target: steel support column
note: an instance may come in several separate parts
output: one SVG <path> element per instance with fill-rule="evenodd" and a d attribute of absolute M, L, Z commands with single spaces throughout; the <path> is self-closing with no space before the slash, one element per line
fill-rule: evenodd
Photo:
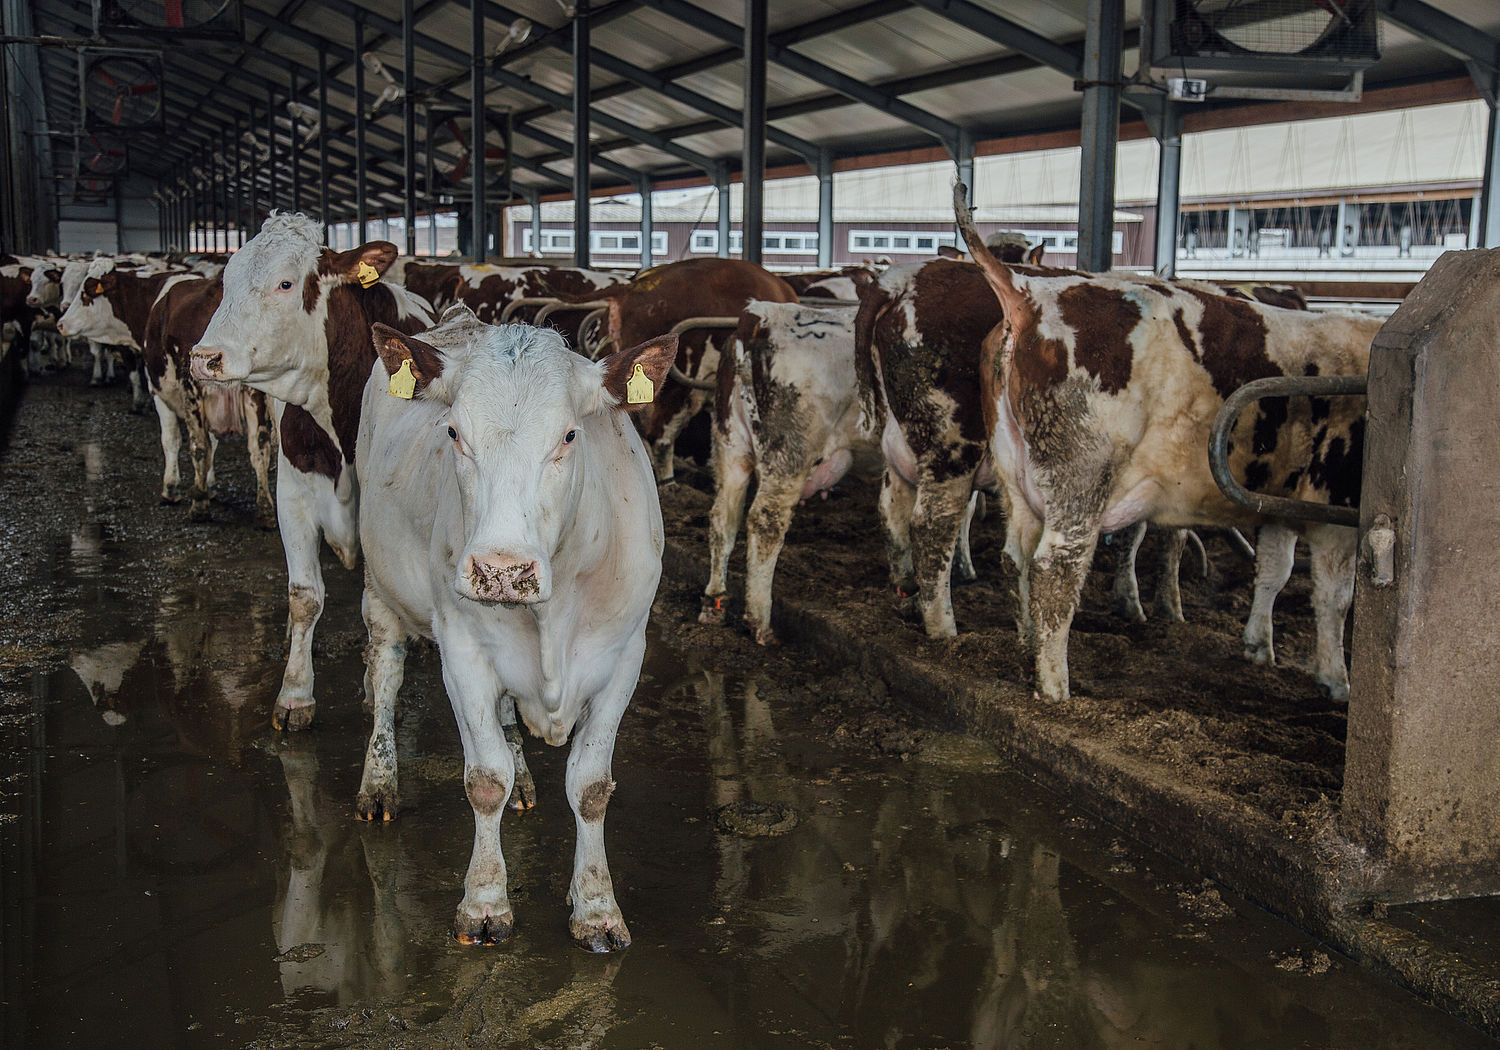
<path fill-rule="evenodd" d="M 1478 241 L 1475 247 L 1490 248 L 1500 246 L 1500 188 L 1495 180 L 1500 179 L 1500 107 L 1490 101 L 1487 106 L 1487 131 L 1483 180 L 1477 203 L 1479 218 L 1477 227 Z"/>
<path fill-rule="evenodd" d="M 470 154 L 472 231 L 471 238 L 471 253 L 475 263 L 483 263 L 487 255 L 486 203 L 485 114 L 485 25 L 483 0 L 470 0 L 471 28 L 471 105 Z"/>
<path fill-rule="evenodd" d="M 590 45 L 589 0 L 578 0 L 573 22 L 573 84 L 572 107 L 574 130 L 574 162 L 573 185 L 574 207 L 574 264 L 579 267 L 588 267 L 591 262 L 591 237 L 589 207 L 591 166 Z"/>
<path fill-rule="evenodd" d="M 1082 141 L 1078 252 L 1078 268 L 1099 273 L 1111 268 L 1114 212 L 1114 189 L 1120 106 L 1123 35 L 1123 0 L 1088 0 L 1083 73 Z"/>
<path fill-rule="evenodd" d="M 530 223 L 532 234 L 532 253 L 540 257 L 542 253 L 542 225 L 540 192 L 536 190 L 529 190 L 527 198 L 531 208 Z"/>
<path fill-rule="evenodd" d="M 723 258 L 731 257 L 730 243 L 731 233 L 731 185 L 729 168 L 727 162 L 719 161 L 714 172 L 714 182 L 718 194 L 717 235 L 718 246 L 717 256 Z"/>
<path fill-rule="evenodd" d="M 404 197 L 403 206 L 405 255 L 412 256 L 416 251 L 415 206 L 415 111 L 414 38 L 415 20 L 413 0 L 402 0 L 403 96 L 403 135 Z"/>
<path fill-rule="evenodd" d="M 742 164 L 743 198 L 742 231 L 743 259 L 760 264 L 763 256 L 766 113 L 766 77 L 768 54 L 768 0 L 744 0 L 743 75 L 743 155 Z"/>
<path fill-rule="evenodd" d="M 1158 139 L 1160 149 L 1155 239 L 1155 273 L 1164 278 L 1175 278 L 1175 262 L 1180 219 L 1181 120 L 1180 109 L 1176 103 L 1167 100 L 1162 106 Z"/>
<path fill-rule="evenodd" d="M 275 111 L 276 97 L 273 89 L 267 89 L 267 116 L 266 127 L 269 154 L 267 164 L 267 171 L 269 183 L 269 202 L 268 209 L 277 207 L 280 202 L 277 180 L 278 153 L 276 143 L 276 115 Z"/>
<path fill-rule="evenodd" d="M 320 221 L 324 224 L 325 243 L 331 242 L 331 228 L 329 204 L 328 143 L 328 127 L 329 123 L 328 96 L 327 54 L 326 47 L 320 46 L 318 52 L 317 89 L 319 120 L 318 144 L 319 202 Z"/>
<path fill-rule="evenodd" d="M 638 190 L 641 196 L 640 235 L 641 239 L 640 262 L 642 270 L 654 265 L 652 252 L 653 220 L 653 204 L 652 199 L 653 179 L 647 175 L 641 177 L 638 183 Z"/>
<path fill-rule="evenodd" d="M 245 166 L 243 152 L 243 127 L 237 115 L 234 126 L 234 148 L 232 156 L 235 175 L 235 199 L 236 225 L 238 229 L 237 246 L 245 244 L 247 228 L 253 222 L 253 215 L 247 216 Z"/>
<path fill-rule="evenodd" d="M 973 135 L 966 129 L 961 129 L 950 149 L 955 163 L 958 179 L 965 188 L 968 202 L 972 210 L 976 197 L 974 178 L 974 144 Z M 956 228 L 955 243 L 963 244 L 962 232 Z"/>
<path fill-rule="evenodd" d="M 833 160 L 831 150 L 822 147 L 818 154 L 816 172 L 818 180 L 818 269 L 832 268 L 834 227 L 833 212 Z"/>
<path fill-rule="evenodd" d="M 439 205 L 439 194 L 437 186 L 437 173 L 434 161 L 433 138 L 433 115 L 430 101 L 424 108 L 424 132 L 425 176 L 424 191 L 429 222 L 429 254 L 435 256 L 437 252 L 436 215 Z"/>
<path fill-rule="evenodd" d="M 355 83 L 354 107 L 355 111 L 356 197 L 358 244 L 364 244 L 367 240 L 366 131 L 366 100 L 364 66 L 364 23 L 362 15 L 356 14 L 354 21 L 354 44 L 353 67 Z"/>
<path fill-rule="evenodd" d="M 300 143 L 298 137 L 298 117 L 289 111 L 290 124 L 289 131 L 289 157 L 291 161 L 291 205 L 293 212 L 302 212 L 301 181 L 301 168 L 299 152 Z M 289 89 L 288 100 L 295 100 L 298 92 L 298 79 L 295 70 L 289 73 Z"/>

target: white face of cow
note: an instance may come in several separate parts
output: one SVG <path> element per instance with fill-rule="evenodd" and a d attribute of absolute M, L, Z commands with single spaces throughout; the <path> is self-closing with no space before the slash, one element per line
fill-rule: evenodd
<path fill-rule="evenodd" d="M 36 267 L 32 273 L 30 291 L 26 299 L 26 305 L 35 308 L 43 308 L 57 305 L 61 298 L 61 290 L 60 283 L 61 271 L 59 267 L 48 264 Z"/>
<path fill-rule="evenodd" d="M 676 337 L 662 337 L 596 363 L 572 352 L 558 332 L 521 325 L 492 326 L 480 322 L 460 303 L 445 311 L 438 326 L 413 338 L 381 324 L 374 325 L 374 343 L 391 376 L 409 368 L 420 400 L 445 406 L 437 426 L 445 428 L 450 463 L 457 476 L 464 545 L 453 566 L 456 593 L 471 600 L 533 605 L 551 598 L 553 560 L 582 523 L 576 519 L 585 480 L 599 460 L 591 445 L 623 439 L 612 413 L 630 408 L 625 387 L 639 365 L 637 384 L 648 380 L 658 392 L 676 353 Z"/>
<path fill-rule="evenodd" d="M 321 247 L 322 226 L 301 214 L 272 213 L 260 232 L 233 255 L 223 271 L 224 296 L 198 344 L 192 351 L 192 373 L 198 380 L 241 381 L 290 403 L 300 403 L 298 392 L 327 377 L 327 290 L 344 280 L 376 281 L 396 256 L 395 245 L 377 241 L 340 254 Z"/>
<path fill-rule="evenodd" d="M 115 262 L 111 259 L 94 259 L 88 264 L 76 294 L 71 299 L 57 326 L 59 334 L 68 337 L 81 337 L 114 345 L 134 345 L 134 339 L 125 323 L 118 317 L 108 297 L 116 282 Z"/>
<path fill-rule="evenodd" d="M 60 289 L 61 299 L 59 305 L 61 311 L 66 312 L 78 295 L 90 265 L 91 260 L 70 260 L 63 269 L 60 280 Z"/>

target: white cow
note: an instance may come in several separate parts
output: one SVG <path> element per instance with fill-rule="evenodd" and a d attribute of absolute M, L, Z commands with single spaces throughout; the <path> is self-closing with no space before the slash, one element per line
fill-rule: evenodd
<path fill-rule="evenodd" d="M 438 642 L 444 683 L 460 728 L 465 760 L 465 788 L 476 818 L 474 847 L 453 929 L 462 943 L 499 943 L 514 927 L 499 836 L 501 815 L 517 775 L 499 715 L 501 697 L 511 696 L 531 732 L 558 747 L 572 738 L 565 788 L 577 827 L 569 930 L 577 943 L 598 952 L 627 947 L 631 937 L 615 898 L 604 847 L 603 819 L 614 785 L 610 766 L 618 723 L 635 689 L 645 650 L 645 629 L 661 571 L 663 526 L 650 459 L 626 413 L 658 393 L 676 354 L 676 336 L 657 338 L 596 363 L 573 353 L 558 332 L 522 325 L 486 326 L 464 304 L 455 304 L 420 339 L 376 323 L 373 340 L 384 367 L 375 366 L 364 389 L 356 465 L 364 497 L 359 532 L 366 556 L 367 694 L 376 711 L 357 808 L 370 819 L 393 802 L 397 784 L 394 714 L 408 636 L 422 635 Z M 407 396 L 391 396 L 404 379 Z"/>

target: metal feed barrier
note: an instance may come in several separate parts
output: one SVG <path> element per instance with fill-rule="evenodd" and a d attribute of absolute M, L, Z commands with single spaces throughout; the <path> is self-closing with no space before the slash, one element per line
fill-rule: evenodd
<path fill-rule="evenodd" d="M 1233 502 L 1259 514 L 1357 527 L 1359 523 L 1359 508 L 1338 506 L 1250 492 L 1234 477 L 1228 466 L 1230 436 L 1241 414 L 1251 402 L 1270 397 L 1367 395 L 1368 381 L 1366 376 L 1311 377 L 1283 376 L 1265 378 L 1249 382 L 1233 393 L 1219 410 L 1211 430 L 1209 452 L 1211 472 L 1221 491 Z"/>
<path fill-rule="evenodd" d="M 678 335 L 690 330 L 701 329 L 734 330 L 739 326 L 739 317 L 713 316 L 704 316 L 686 319 L 673 326 L 669 334 Z M 702 380 L 687 376 L 674 363 L 668 373 L 674 381 L 691 389 L 702 390 L 714 390 L 717 384 L 715 380 Z"/>

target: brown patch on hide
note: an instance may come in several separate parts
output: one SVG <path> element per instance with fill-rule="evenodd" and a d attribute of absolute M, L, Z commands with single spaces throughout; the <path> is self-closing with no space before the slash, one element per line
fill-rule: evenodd
<path fill-rule="evenodd" d="M 578 812 L 581 819 L 589 823 L 597 823 L 604 819 L 608 803 L 615 788 L 615 782 L 606 778 L 586 786 L 581 792 L 578 805 Z"/>
<path fill-rule="evenodd" d="M 1201 338 L 1201 362 L 1221 398 L 1226 398 L 1246 383 L 1256 379 L 1283 374 L 1267 355 L 1267 326 L 1254 305 L 1224 296 L 1214 296 L 1195 290 L 1188 290 L 1203 306 L 1203 315 L 1198 327 Z"/>
<path fill-rule="evenodd" d="M 1142 318 L 1141 308 L 1118 289 L 1084 283 L 1068 287 L 1059 294 L 1058 303 L 1064 323 L 1076 333 L 1074 356 L 1075 363 L 1096 378 L 1105 393 L 1118 393 L 1129 384 L 1134 354 L 1128 338 Z"/>
<path fill-rule="evenodd" d="M 332 439 L 306 410 L 297 405 L 286 405 L 282 415 L 280 430 L 281 450 L 288 462 L 301 473 L 320 474 L 336 481 L 342 469 L 342 458 Z"/>

